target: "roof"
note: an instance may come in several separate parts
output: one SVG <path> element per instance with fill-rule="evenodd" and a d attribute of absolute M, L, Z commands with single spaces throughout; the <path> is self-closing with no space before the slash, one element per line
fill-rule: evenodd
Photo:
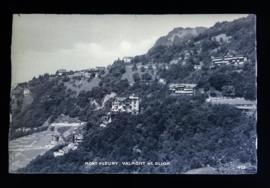
<path fill-rule="evenodd" d="M 96 69 L 106 69 L 106 67 L 102 66 L 97 66 Z"/>
<path fill-rule="evenodd" d="M 214 57 L 213 56 L 212 61 L 217 61 L 228 60 L 235 59 L 244 58 L 244 56 L 242 55 L 238 55 L 234 56 L 230 55 L 227 55 L 223 57 Z"/>
<path fill-rule="evenodd" d="M 117 97 L 113 100 L 116 101 L 125 101 L 127 99 L 124 97 Z"/>
<path fill-rule="evenodd" d="M 256 101 L 253 101 L 247 100 L 243 98 L 228 98 L 222 97 L 224 98 L 216 97 L 214 98 L 207 98 L 208 102 L 210 102 L 214 104 L 223 104 L 238 105 L 256 105 Z"/>
<path fill-rule="evenodd" d="M 212 61 L 219 61 L 223 60 L 223 58 L 213 58 Z"/>
<path fill-rule="evenodd" d="M 195 87 L 198 85 L 196 84 L 192 84 L 178 83 L 174 84 L 176 83 L 171 84 L 168 86 L 172 87 Z"/>
<path fill-rule="evenodd" d="M 124 57 L 122 58 L 124 59 L 132 59 L 134 57 L 126 56 Z"/>
<path fill-rule="evenodd" d="M 129 99 L 136 99 L 136 100 L 140 98 L 134 94 L 133 94 L 129 96 Z"/>

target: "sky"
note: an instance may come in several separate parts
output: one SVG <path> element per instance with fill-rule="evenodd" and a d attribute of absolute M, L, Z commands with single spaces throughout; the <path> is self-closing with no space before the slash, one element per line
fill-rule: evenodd
<path fill-rule="evenodd" d="M 112 64 L 115 59 L 127 56 L 132 56 L 144 54 L 152 47 L 158 38 L 167 34 L 173 29 L 177 27 L 199 27 L 197 26 L 209 27 L 213 26 L 216 22 L 231 21 L 248 15 L 244 14 L 217 14 L 169 15 L 86 15 L 72 14 L 68 15 L 46 14 L 14 14 L 13 19 L 11 56 L 12 68 L 12 84 L 28 81 L 35 77 L 45 73 L 54 74 L 58 69 L 75 70 L 79 70 Z"/>

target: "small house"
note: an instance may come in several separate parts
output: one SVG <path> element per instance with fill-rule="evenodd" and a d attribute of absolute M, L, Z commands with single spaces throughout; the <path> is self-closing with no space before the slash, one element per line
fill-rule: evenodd
<path fill-rule="evenodd" d="M 66 69 L 60 69 L 57 71 L 57 75 L 61 76 L 62 75 L 67 72 Z"/>
<path fill-rule="evenodd" d="M 26 87 L 23 91 L 23 95 L 26 96 L 28 96 L 30 94 L 30 90 L 27 88 Z"/>
<path fill-rule="evenodd" d="M 96 69 L 98 71 L 105 71 L 106 69 L 106 67 L 101 66 L 97 66 Z"/>
<path fill-rule="evenodd" d="M 131 57 L 123 57 L 123 59 L 122 60 L 126 63 L 130 63 L 133 58 Z"/>
<path fill-rule="evenodd" d="M 198 63 L 200 64 L 195 64 L 194 67 L 195 70 L 201 70 L 202 68 L 202 62 Z"/>
<path fill-rule="evenodd" d="M 81 143 L 83 140 L 83 135 L 81 134 L 75 134 L 74 137 L 74 142 L 77 143 Z"/>
<path fill-rule="evenodd" d="M 162 78 L 161 77 L 158 81 L 159 83 L 165 85 L 166 84 L 166 80 Z"/>

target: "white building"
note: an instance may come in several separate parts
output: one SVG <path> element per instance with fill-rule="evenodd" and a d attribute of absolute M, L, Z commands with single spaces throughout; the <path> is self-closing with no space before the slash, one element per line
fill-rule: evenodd
<path fill-rule="evenodd" d="M 74 137 L 74 142 L 77 143 L 81 143 L 82 142 L 84 137 L 83 136 L 82 134 L 75 134 Z"/>
<path fill-rule="evenodd" d="M 159 83 L 165 85 L 166 84 L 166 80 L 162 78 L 161 77 L 158 81 Z"/>
<path fill-rule="evenodd" d="M 65 154 L 63 150 L 58 150 L 60 151 L 53 152 L 54 157 L 64 156 L 63 155 Z"/>
<path fill-rule="evenodd" d="M 72 75 L 70 76 L 75 77 L 83 77 L 90 78 L 91 74 L 90 72 L 83 71 L 80 71 L 76 72 Z"/>
<path fill-rule="evenodd" d="M 169 89 L 172 93 L 176 94 L 185 95 L 194 95 L 195 91 L 195 86 L 196 88 L 197 84 L 181 84 L 177 83 L 175 84 L 171 84 L 169 85 Z"/>
<path fill-rule="evenodd" d="M 232 37 L 231 36 L 227 36 L 227 35 L 223 33 L 218 35 L 217 35 L 211 38 L 211 39 L 220 43 L 225 42 L 225 43 L 229 43 Z"/>
<path fill-rule="evenodd" d="M 61 75 L 59 76 L 63 75 L 64 72 L 65 74 L 66 70 L 67 69 L 60 69 L 57 71 L 57 75 Z"/>
<path fill-rule="evenodd" d="M 126 98 L 127 97 L 116 97 L 114 101 L 112 103 L 111 111 L 114 112 L 125 112 L 134 114 L 138 114 L 139 112 L 139 98 L 133 95 Z"/>
<path fill-rule="evenodd" d="M 54 157 L 57 157 L 62 156 L 73 150 L 73 151 L 77 149 L 78 148 L 78 144 L 71 143 L 61 149 L 55 152 L 53 152 Z"/>
<path fill-rule="evenodd" d="M 30 90 L 27 88 L 26 87 L 23 91 L 23 95 L 26 96 L 30 94 Z"/>
<path fill-rule="evenodd" d="M 101 66 L 97 66 L 96 69 L 98 71 L 105 71 L 106 69 L 106 67 Z"/>
<path fill-rule="evenodd" d="M 201 70 L 202 66 L 202 62 L 198 63 L 200 64 L 195 64 L 194 67 L 195 70 Z"/>
<path fill-rule="evenodd" d="M 175 59 L 171 60 L 169 64 L 171 65 L 174 64 L 178 64 L 179 60 L 178 59 Z"/>
<path fill-rule="evenodd" d="M 122 60 L 126 63 L 130 63 L 133 58 L 131 57 L 123 57 L 123 59 Z"/>
<path fill-rule="evenodd" d="M 107 115 L 103 116 L 102 119 L 102 124 L 101 122 L 100 127 L 106 128 L 108 124 L 112 122 L 112 119 L 110 111 L 109 113 L 108 111 Z"/>
<path fill-rule="evenodd" d="M 238 67 L 243 65 L 247 62 L 247 58 L 243 56 L 240 55 L 238 56 L 227 55 L 227 56 L 215 58 L 212 58 L 212 64 L 211 68 L 212 68 L 223 65 L 231 65 L 236 66 Z"/>
<path fill-rule="evenodd" d="M 239 109 L 245 111 L 252 111 L 256 110 L 256 101 L 247 100 L 243 98 L 237 98 L 219 97 L 210 97 L 206 99 L 206 103 L 207 102 L 214 104 L 226 104 L 234 106 Z"/>
<path fill-rule="evenodd" d="M 84 72 L 83 75 L 84 77 L 89 78 L 91 77 L 91 73 L 87 72 Z"/>

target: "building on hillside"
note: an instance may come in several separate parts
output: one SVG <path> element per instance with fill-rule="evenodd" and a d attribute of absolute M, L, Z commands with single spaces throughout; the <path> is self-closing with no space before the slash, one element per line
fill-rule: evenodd
<path fill-rule="evenodd" d="M 105 117 L 104 115 L 103 122 L 103 123 L 108 124 L 112 122 L 112 119 L 111 114 L 109 111 L 106 115 Z"/>
<path fill-rule="evenodd" d="M 166 80 L 162 78 L 161 77 L 158 81 L 159 83 L 165 85 L 166 84 Z"/>
<path fill-rule="evenodd" d="M 71 151 L 77 150 L 78 146 L 77 144 L 71 143 L 61 149 L 55 152 L 53 152 L 54 157 L 57 157 L 62 156 L 66 154 Z"/>
<path fill-rule="evenodd" d="M 195 64 L 194 67 L 195 70 L 201 70 L 202 66 L 203 63 L 201 61 L 199 64 Z"/>
<path fill-rule="evenodd" d="M 171 60 L 169 63 L 171 65 L 176 64 L 180 63 L 178 62 L 182 60 L 182 58 L 180 56 L 179 58 Z"/>
<path fill-rule="evenodd" d="M 60 151 L 53 152 L 54 157 L 64 156 L 63 155 L 65 154 L 63 150 L 58 150 Z"/>
<path fill-rule="evenodd" d="M 230 36 L 228 36 L 224 33 L 217 35 L 211 38 L 211 39 L 220 43 L 229 43 L 232 37 Z"/>
<path fill-rule="evenodd" d="M 122 60 L 126 63 L 130 63 L 133 58 L 131 57 L 123 57 L 123 59 Z"/>
<path fill-rule="evenodd" d="M 90 78 L 91 77 L 91 73 L 87 72 L 83 72 L 82 75 L 86 78 Z"/>
<path fill-rule="evenodd" d="M 188 60 L 191 56 L 191 53 L 187 50 L 185 50 L 184 53 L 184 60 Z"/>
<path fill-rule="evenodd" d="M 97 66 L 96 69 L 98 71 L 105 71 L 106 69 L 106 67 L 102 66 Z"/>
<path fill-rule="evenodd" d="M 237 67 L 241 67 L 242 66 L 247 62 L 247 58 L 241 55 L 235 56 L 231 55 L 227 55 L 223 57 L 213 57 L 212 59 L 212 63 L 211 68 L 213 68 L 224 65 L 232 65 Z"/>
<path fill-rule="evenodd" d="M 157 69 L 157 66 L 153 64 L 151 64 L 151 65 L 154 71 L 155 70 Z"/>
<path fill-rule="evenodd" d="M 226 104 L 231 105 L 243 111 L 255 111 L 257 109 L 256 105 L 256 101 L 247 100 L 243 98 L 237 98 L 219 97 L 210 97 L 206 99 L 206 102 L 213 104 Z"/>
<path fill-rule="evenodd" d="M 124 112 L 125 100 L 127 99 L 124 97 L 117 97 L 113 100 L 111 110 L 113 112 Z"/>
<path fill-rule="evenodd" d="M 169 85 L 169 90 L 174 94 L 184 95 L 188 95 L 193 96 L 195 93 L 195 86 L 196 88 L 197 84 L 192 84 L 174 83 Z"/>
<path fill-rule="evenodd" d="M 66 69 L 60 69 L 58 70 L 57 71 L 57 75 L 62 76 L 60 75 L 64 75 L 62 74 L 67 72 Z"/>
<path fill-rule="evenodd" d="M 137 97 L 133 95 L 132 95 L 128 97 L 116 97 L 112 103 L 111 111 L 115 113 L 124 112 L 130 113 L 135 115 L 139 113 L 139 97 Z"/>
<path fill-rule="evenodd" d="M 81 143 L 82 142 L 84 137 L 83 136 L 83 135 L 79 133 L 80 134 L 74 134 L 73 141 L 75 143 Z"/>
<path fill-rule="evenodd" d="M 91 72 L 96 72 L 96 69 L 94 68 L 89 68 L 88 71 Z"/>
<path fill-rule="evenodd" d="M 95 71 L 90 70 L 92 71 L 86 71 L 82 70 L 84 71 L 77 71 L 73 73 L 70 77 L 73 77 L 71 78 L 76 77 L 81 77 L 90 78 L 91 76 L 91 72 L 93 72 Z M 95 73 L 96 72 L 97 72 L 96 70 Z"/>
<path fill-rule="evenodd" d="M 30 94 L 30 90 L 28 88 L 24 88 L 23 93 L 24 96 L 28 96 Z"/>
<path fill-rule="evenodd" d="M 111 112 L 109 112 L 104 116 L 102 118 L 102 124 L 101 122 L 100 127 L 106 128 L 108 124 L 112 122 Z"/>

